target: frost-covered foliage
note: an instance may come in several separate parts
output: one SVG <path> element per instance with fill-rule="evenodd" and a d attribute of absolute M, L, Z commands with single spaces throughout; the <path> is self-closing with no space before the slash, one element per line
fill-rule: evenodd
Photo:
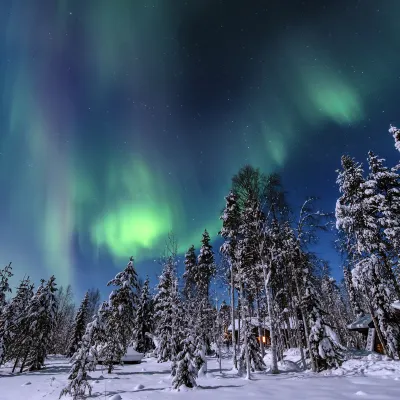
<path fill-rule="evenodd" d="M 145 334 L 152 332 L 153 328 L 153 302 L 150 294 L 149 281 L 148 277 L 147 277 L 142 287 L 138 304 L 135 317 L 134 330 L 134 341 L 136 345 L 136 351 L 143 353 L 147 352 L 153 348 L 153 341 Z"/>
<path fill-rule="evenodd" d="M 309 264 L 303 269 L 303 280 L 304 292 L 303 303 L 307 311 L 308 318 L 308 322 L 310 329 L 309 336 L 310 350 L 311 350 L 317 372 L 318 371 L 331 368 L 336 368 L 340 366 L 343 360 L 343 349 L 336 334 L 330 326 L 326 322 L 324 318 L 324 312 L 322 309 L 317 292 L 314 285 L 313 278 L 310 272 L 311 265 Z"/>
<path fill-rule="evenodd" d="M 362 307 L 360 299 L 360 294 L 355 287 L 352 280 L 352 275 L 351 271 L 347 265 L 343 267 L 343 271 L 346 288 L 349 298 L 349 302 L 355 319 L 358 319 L 365 315 L 365 313 Z"/>
<path fill-rule="evenodd" d="M 392 134 L 395 141 L 395 147 L 399 152 L 400 150 L 400 130 L 396 127 L 391 125 L 389 131 Z"/>
<path fill-rule="evenodd" d="M 92 321 L 95 316 L 97 313 L 101 304 L 100 297 L 100 293 L 99 289 L 92 288 L 88 290 L 88 295 L 89 299 L 88 302 L 88 306 L 87 317 L 85 322 L 85 326 Z"/>
<path fill-rule="evenodd" d="M 338 335 L 340 343 L 344 344 L 348 347 L 357 347 L 358 343 L 356 334 L 347 330 L 347 325 L 351 323 L 354 319 L 353 313 L 345 303 L 345 300 L 335 279 L 328 275 L 328 272 L 324 275 L 321 280 L 320 290 L 321 298 L 320 302 L 325 315 L 325 320 L 328 325 L 334 328 Z"/>
<path fill-rule="evenodd" d="M 23 322 L 24 338 L 22 345 L 26 351 L 21 369 L 22 371 L 25 365 L 29 370 L 39 370 L 44 366 L 45 360 L 48 353 L 51 337 L 53 331 L 58 304 L 55 294 L 56 290 L 55 276 L 52 276 L 47 283 L 42 282 L 35 294 L 31 299 L 28 306 L 27 314 Z"/>
<path fill-rule="evenodd" d="M 353 270 L 353 281 L 356 286 L 367 287 L 369 291 L 368 296 L 378 322 L 380 331 L 385 341 L 387 355 L 393 358 L 399 356 L 400 346 L 400 332 L 399 327 L 393 317 L 393 312 L 390 307 L 391 302 L 391 295 L 390 284 L 383 278 L 384 274 L 381 270 L 382 266 L 378 257 L 372 254 L 371 256 L 360 261 Z"/>
<path fill-rule="evenodd" d="M 88 302 L 89 302 L 88 292 L 86 292 L 85 296 L 81 303 L 76 316 L 73 328 L 73 332 L 69 342 L 67 353 L 68 357 L 72 357 L 75 354 L 79 347 L 86 329 L 85 323 L 87 319 Z"/>
<path fill-rule="evenodd" d="M 176 298 L 177 289 L 176 280 L 176 259 L 172 256 L 165 260 L 162 273 L 159 278 L 159 282 L 157 288 L 157 293 L 154 300 L 155 302 L 155 310 L 154 317 L 156 325 L 156 334 L 158 338 L 157 350 L 158 362 L 173 361 L 176 354 L 174 332 L 175 334 Z"/>
<path fill-rule="evenodd" d="M 400 289 L 393 268 L 397 263 L 399 251 L 400 223 L 400 178 L 397 167 L 390 169 L 384 165 L 384 160 L 369 151 L 368 156 L 369 175 L 365 178 L 361 165 L 346 155 L 342 157 L 342 170 L 338 172 L 338 177 L 337 181 L 341 195 L 337 202 L 336 211 L 336 225 L 345 237 L 344 249 L 348 255 L 352 268 L 354 292 L 349 285 L 349 277 L 347 281 L 350 299 L 353 303 L 353 308 L 357 308 L 353 301 L 356 291 L 363 294 L 364 300 L 374 315 L 375 324 L 386 353 L 391 357 L 398 357 L 400 349 L 398 324 L 394 320 L 390 305 L 395 299 L 400 297 Z M 393 127 L 392 132 L 398 146 L 398 131 Z"/>
<path fill-rule="evenodd" d="M 67 386 L 61 391 L 60 396 L 69 395 L 75 400 L 79 399 L 85 396 L 86 392 L 91 396 L 92 387 L 88 381 L 89 377 L 87 372 L 94 371 L 99 360 L 99 351 L 105 343 L 106 337 L 105 327 L 109 312 L 109 307 L 108 302 L 104 302 L 101 306 L 97 314 L 95 314 L 93 321 L 88 324 L 84 333 L 81 344 L 79 348 L 72 358 L 72 365 Z"/>
<path fill-rule="evenodd" d="M 197 386 L 196 379 L 198 375 L 198 371 L 196 365 L 194 355 L 194 351 L 193 338 L 189 335 L 182 343 L 182 350 L 178 354 L 176 358 L 176 369 L 172 383 L 172 387 L 179 390 L 180 387 L 192 388 Z"/>
<path fill-rule="evenodd" d="M 185 270 L 183 274 L 184 286 L 182 292 L 185 300 L 189 302 L 195 298 L 196 294 L 195 276 L 197 264 L 197 260 L 195 252 L 195 248 L 193 244 L 188 250 L 185 256 L 184 265 L 185 263 Z"/>
<path fill-rule="evenodd" d="M 73 294 L 71 285 L 68 285 L 65 289 L 62 285 L 56 292 L 56 297 L 58 305 L 52 337 L 51 339 L 50 352 L 54 354 L 67 354 L 68 347 L 70 343 L 71 333 L 73 329 L 75 313 L 75 307 Z"/>
<path fill-rule="evenodd" d="M 255 336 L 249 327 L 248 329 L 242 329 L 241 337 L 243 338 L 246 334 L 246 341 L 248 348 L 249 358 L 252 372 L 257 371 L 264 371 L 266 366 L 264 362 L 260 351 L 260 347 Z M 246 355 L 246 350 L 244 346 L 244 340 L 241 348 L 240 359 L 241 363 L 244 365 L 246 361 L 245 359 Z M 250 324 L 246 325 L 250 327 Z"/>
<path fill-rule="evenodd" d="M 2 364 L 2 360 L 5 354 L 5 337 L 7 329 L 6 325 L 7 321 L 3 315 L 5 311 L 4 309 L 6 305 L 6 294 L 11 292 L 11 289 L 9 285 L 9 279 L 13 276 L 12 272 L 11 263 L 0 271 L 0 365 Z"/>
<path fill-rule="evenodd" d="M 108 286 L 112 285 L 118 287 L 109 294 L 109 308 L 108 317 L 106 320 L 106 343 L 102 350 L 102 356 L 104 364 L 108 366 L 108 372 L 111 373 L 114 363 L 121 363 L 122 357 L 126 354 L 128 346 L 133 340 L 135 329 L 135 316 L 138 300 L 138 296 L 137 292 L 138 288 L 137 274 L 133 264 L 133 257 L 131 257 L 125 269 L 117 274 L 114 279 L 108 282 Z"/>
<path fill-rule="evenodd" d="M 26 326 L 28 307 L 29 302 L 33 296 L 33 284 L 31 284 L 29 278 L 25 278 L 20 283 L 16 290 L 16 294 L 7 305 L 3 308 L 3 312 L 0 316 L 0 336 L 3 340 L 4 350 L 2 360 L 0 357 L 0 365 L 4 362 L 15 360 L 13 372 L 14 371 L 20 359 L 25 352 L 25 348 L 23 344 L 27 333 Z"/>
<path fill-rule="evenodd" d="M 12 271 L 11 262 L 10 264 L 5 267 L 5 268 L 0 270 L 0 313 L 2 309 L 6 304 L 6 297 L 7 293 L 11 293 L 11 289 L 9 284 L 9 280 L 13 275 Z"/>
<path fill-rule="evenodd" d="M 200 250 L 197 261 L 197 264 L 193 266 L 193 277 L 199 296 L 203 297 L 208 298 L 211 279 L 215 274 L 215 266 L 214 255 L 210 241 L 210 237 L 206 229 L 202 237 Z"/>

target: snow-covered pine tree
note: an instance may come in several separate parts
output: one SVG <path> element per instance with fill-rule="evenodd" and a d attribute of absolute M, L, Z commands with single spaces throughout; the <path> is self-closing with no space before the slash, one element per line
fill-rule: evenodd
<path fill-rule="evenodd" d="M 350 269 L 348 265 L 343 265 L 343 271 L 346 288 L 349 298 L 350 305 L 354 316 L 354 318 L 358 319 L 365 315 L 365 311 L 363 310 L 361 301 L 360 300 L 360 296 L 353 283 L 352 278 L 352 274 Z"/>
<path fill-rule="evenodd" d="M 39 370 L 44 366 L 45 360 L 48 353 L 58 305 L 57 300 L 55 295 L 56 289 L 55 277 L 53 275 L 46 283 L 42 282 L 42 284 L 32 298 L 28 306 L 27 321 L 29 333 L 27 352 L 21 368 L 22 371 L 25 365 L 30 370 Z"/>
<path fill-rule="evenodd" d="M 3 362 L 0 358 L 0 365 L 4 362 L 15 360 L 12 372 L 14 371 L 24 351 L 23 343 L 27 334 L 30 333 L 23 329 L 27 314 L 29 301 L 30 301 L 33 295 L 33 284 L 31 284 L 29 278 L 24 278 L 20 283 L 16 290 L 16 294 L 4 308 L 4 312 L 0 317 L 0 335 L 3 335 L 4 345 Z"/>
<path fill-rule="evenodd" d="M 72 289 L 71 285 L 68 285 L 65 289 L 62 285 L 56 292 L 56 297 L 58 306 L 53 333 L 51 339 L 50 352 L 54 354 L 61 354 L 66 355 L 73 327 L 75 314 L 75 307 Z"/>
<path fill-rule="evenodd" d="M 352 272 L 354 285 L 358 288 L 367 288 L 369 301 L 377 321 L 380 335 L 380 339 L 384 346 L 385 352 L 390 358 L 400 357 L 400 333 L 398 324 L 394 320 L 390 306 L 391 302 L 390 284 L 384 277 L 382 270 L 381 260 L 374 254 L 359 261 Z"/>
<path fill-rule="evenodd" d="M 210 346 L 212 338 L 213 319 L 210 315 L 211 307 L 209 299 L 209 294 L 210 282 L 216 271 L 213 251 L 208 232 L 205 230 L 202 237 L 200 250 L 197 263 L 193 268 L 193 278 L 195 285 L 196 296 L 195 301 L 196 309 L 194 310 L 195 320 L 195 331 L 194 338 L 195 342 L 197 367 L 200 373 L 207 373 L 206 353 Z"/>
<path fill-rule="evenodd" d="M 172 298 L 173 311 L 172 320 L 173 321 L 172 328 L 172 335 L 171 339 L 172 349 L 172 357 L 171 376 L 175 376 L 177 371 L 178 364 L 177 357 L 179 353 L 182 349 L 182 344 L 184 340 L 188 335 L 189 330 L 189 323 L 190 321 L 186 314 L 184 309 L 184 305 L 179 295 L 178 288 L 178 279 L 176 278 L 173 286 L 171 299 Z"/>
<path fill-rule="evenodd" d="M 196 381 L 198 374 L 194 354 L 194 348 L 193 339 L 189 334 L 182 342 L 183 347 L 176 357 L 176 369 L 172 383 L 172 388 L 179 390 L 182 386 L 188 388 L 192 388 L 197 386 Z"/>
<path fill-rule="evenodd" d="M 4 357 L 5 349 L 5 345 L 4 341 L 6 333 L 6 326 L 7 322 L 5 318 L 2 318 L 3 310 L 6 305 L 6 294 L 12 291 L 9 285 L 9 278 L 13 277 L 11 263 L 0 271 L 0 366 Z"/>
<path fill-rule="evenodd" d="M 184 283 L 183 292 L 184 299 L 187 301 L 192 300 L 195 296 L 195 290 L 196 290 L 194 274 L 197 266 L 197 262 L 194 245 L 192 245 L 188 250 L 185 256 L 185 260 L 184 262 L 185 266 L 185 270 L 183 276 Z"/>
<path fill-rule="evenodd" d="M 220 220 L 222 220 L 222 228 L 219 233 L 224 239 L 224 243 L 220 246 L 220 251 L 227 259 L 229 263 L 230 285 L 231 320 L 232 327 L 236 326 L 235 325 L 235 278 L 237 266 L 237 262 L 235 258 L 236 250 L 238 239 L 240 223 L 240 211 L 237 199 L 237 197 L 233 191 L 229 191 L 231 192 L 225 197 L 226 205 Z M 237 368 L 237 349 L 235 332 L 232 332 L 233 362 L 234 368 Z"/>
<path fill-rule="evenodd" d="M 106 337 L 105 327 L 109 312 L 109 306 L 108 302 L 103 302 L 98 311 L 94 316 L 92 321 L 87 326 L 80 346 L 72 358 L 73 362 L 68 379 L 69 381 L 66 387 L 61 391 L 60 396 L 69 395 L 75 400 L 83 398 L 87 392 L 90 397 L 92 388 L 88 381 L 89 377 L 87 372 L 94 371 L 99 360 L 99 351 L 105 343 Z"/>
<path fill-rule="evenodd" d="M 162 272 L 159 278 L 159 282 L 157 286 L 157 293 L 154 300 L 155 306 L 154 318 L 156 325 L 156 334 L 158 338 L 157 352 L 158 362 L 173 361 L 175 356 L 176 357 L 173 337 L 174 331 L 174 319 L 175 315 L 174 310 L 174 295 L 176 280 L 176 261 L 174 256 L 170 256 L 165 259 Z"/>
<path fill-rule="evenodd" d="M 364 228 L 364 232 L 360 239 L 363 239 L 364 244 L 369 253 L 373 253 L 382 259 L 383 274 L 385 279 L 390 286 L 393 293 L 393 299 L 400 298 L 400 289 L 394 275 L 393 266 L 397 264 L 398 250 L 396 244 L 400 237 L 400 177 L 398 173 L 393 170 L 389 170 L 384 164 L 385 159 L 380 159 L 370 151 L 368 155 L 369 175 L 362 187 L 364 194 L 365 211 L 368 215 L 367 220 L 370 223 Z"/>
<path fill-rule="evenodd" d="M 152 332 L 153 322 L 153 318 L 152 301 L 150 293 L 149 284 L 149 278 L 147 277 L 145 281 L 141 290 L 140 298 L 138 304 L 135 317 L 135 322 L 134 326 L 135 328 L 134 341 L 136 344 L 136 351 L 143 353 L 145 353 L 152 349 L 153 345 L 152 341 L 146 334 Z"/>
<path fill-rule="evenodd" d="M 367 181 L 363 178 L 361 166 L 352 159 L 346 156 L 342 157 L 342 169 L 339 173 L 337 181 L 341 195 L 337 202 L 336 210 L 337 228 L 346 235 L 347 243 L 347 253 L 352 255 L 352 261 L 355 266 L 352 272 L 353 276 L 353 281 L 357 289 L 361 291 L 369 305 L 370 310 L 378 336 L 384 348 L 385 353 L 391 357 L 399 356 L 399 346 L 398 342 L 399 328 L 393 321 L 393 317 L 389 305 L 394 297 L 395 283 L 388 264 L 390 253 L 388 253 L 388 240 L 385 239 L 383 226 L 392 222 L 385 222 L 385 214 L 380 208 L 385 202 L 385 196 L 379 189 L 378 181 L 382 181 L 383 177 L 388 175 L 383 171 L 381 163 L 371 152 L 369 157 L 370 171 Z"/>
<path fill-rule="evenodd" d="M 252 372 L 265 370 L 266 366 L 264 362 L 260 351 L 260 347 L 254 334 L 250 329 L 242 329 L 242 334 L 240 335 L 244 338 L 246 334 L 246 341 L 248 349 L 250 363 L 250 367 Z M 244 346 L 242 346 L 240 357 L 242 363 L 246 362 L 245 358 L 246 354 Z"/>
<path fill-rule="evenodd" d="M 126 353 L 129 345 L 133 339 L 135 327 L 135 313 L 138 300 L 137 290 L 138 286 L 137 274 L 133 264 L 133 257 L 131 257 L 125 269 L 117 274 L 114 279 L 108 282 L 107 286 L 112 285 L 118 287 L 112 291 L 109 297 L 109 308 L 108 318 L 106 322 L 106 344 L 102 350 L 102 356 L 104 359 L 104 365 L 108 365 L 108 373 L 111 373 L 114 363 L 121 363 L 121 359 Z"/>
<path fill-rule="evenodd" d="M 200 297 L 208 299 L 209 295 L 209 291 L 210 283 L 212 278 L 215 274 L 216 270 L 215 265 L 214 255 L 210 241 L 210 237 L 206 229 L 202 236 L 200 251 L 198 256 L 197 265 L 193 266 L 193 278 L 195 282 L 196 287 Z"/>
<path fill-rule="evenodd" d="M 311 263 L 303 269 L 303 284 L 304 288 L 303 303 L 308 313 L 308 321 L 310 329 L 309 338 L 309 342 L 315 365 L 317 371 L 321 371 L 327 369 L 339 367 L 343 360 L 343 348 L 340 344 L 338 339 L 335 333 L 331 327 L 327 325 L 323 317 L 324 313 L 320 304 L 317 291 L 315 289 L 313 279 L 311 272 Z"/>
<path fill-rule="evenodd" d="M 258 199 L 249 197 L 245 202 L 241 215 L 241 223 L 239 227 L 239 238 L 236 251 L 236 258 L 238 261 L 238 266 L 237 277 L 239 282 L 240 294 L 240 300 L 242 307 L 242 319 L 243 323 L 242 330 L 243 344 L 245 356 L 247 374 L 247 378 L 250 379 L 251 363 L 247 339 L 251 333 L 251 327 L 248 321 L 250 316 L 250 306 L 252 303 L 252 297 L 256 295 L 262 288 L 261 284 L 264 282 L 260 278 L 263 272 L 259 249 L 261 241 L 263 237 L 261 229 L 264 221 L 264 216 L 259 205 Z"/>
<path fill-rule="evenodd" d="M 85 323 L 87 319 L 88 303 L 89 301 L 88 292 L 86 292 L 84 299 L 83 299 L 76 315 L 73 330 L 72 336 L 70 338 L 67 353 L 67 357 L 71 357 L 75 354 L 79 347 L 86 328 Z"/>
<path fill-rule="evenodd" d="M 354 320 L 345 305 L 344 300 L 335 279 L 329 275 L 329 269 L 323 276 L 320 283 L 320 288 L 319 292 L 321 301 L 320 302 L 325 314 L 326 323 L 333 328 L 338 335 L 341 343 L 345 343 L 347 347 L 354 347 L 355 343 L 354 336 L 347 328 L 347 325 Z"/>
<path fill-rule="evenodd" d="M 11 262 L 5 268 L 0 270 L 0 315 L 2 310 L 2 309 L 6 304 L 6 297 L 7 293 L 11 293 L 11 289 L 9 285 L 9 280 L 13 275 L 12 271 Z"/>
<path fill-rule="evenodd" d="M 92 321 L 95 316 L 98 312 L 99 309 L 101 305 L 101 303 L 100 298 L 101 300 L 100 292 L 98 288 L 92 288 L 88 290 L 88 296 L 89 298 L 88 303 L 88 307 L 87 318 L 85 322 L 85 326 Z"/>

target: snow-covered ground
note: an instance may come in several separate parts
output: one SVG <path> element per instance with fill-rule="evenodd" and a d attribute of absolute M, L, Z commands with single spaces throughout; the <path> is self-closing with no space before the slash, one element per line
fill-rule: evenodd
<path fill-rule="evenodd" d="M 223 371 L 220 375 L 216 360 L 210 359 L 208 363 L 209 372 L 207 376 L 198 379 L 199 387 L 188 392 L 171 392 L 170 367 L 168 363 L 158 364 L 155 359 L 144 359 L 142 364 L 118 366 L 113 374 L 109 375 L 99 367 L 97 371 L 92 374 L 93 398 L 100 399 L 141 399 L 156 400 L 173 398 L 217 400 L 230 400 L 246 398 L 276 400 L 317 400 L 366 399 L 387 400 L 398 399 L 400 391 L 400 362 L 382 360 L 381 356 L 369 355 L 349 360 L 338 370 L 317 374 L 309 372 L 282 372 L 278 375 L 263 373 L 252 374 L 252 380 L 248 381 L 235 375 L 230 371 L 231 363 L 229 359 L 223 361 Z M 36 400 L 40 399 L 53 400 L 58 399 L 61 390 L 65 385 L 70 367 L 66 358 L 50 357 L 44 371 L 11 375 L 8 368 L 0 368 L 0 400 Z M 287 354 L 286 359 L 293 362 L 298 362 L 298 354 L 295 350 Z M 292 370 L 289 363 L 280 366 L 281 370 Z"/>

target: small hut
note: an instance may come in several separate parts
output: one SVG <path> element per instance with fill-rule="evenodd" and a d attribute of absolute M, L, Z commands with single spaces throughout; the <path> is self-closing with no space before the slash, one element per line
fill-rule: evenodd
<path fill-rule="evenodd" d="M 270 346 L 270 334 L 269 332 L 270 328 L 268 323 L 267 322 L 263 323 L 261 323 L 261 331 L 262 335 L 260 337 L 259 334 L 259 329 L 258 329 L 260 325 L 258 318 L 254 317 L 252 317 L 249 321 L 252 331 L 253 335 L 256 337 L 258 342 L 264 341 L 263 342 L 266 347 Z M 235 336 L 237 340 L 238 338 L 239 324 L 239 320 L 235 318 Z M 228 326 L 227 331 L 228 335 L 231 337 L 232 333 L 232 324 Z M 241 321 L 241 324 L 243 324 L 243 321 Z"/>
<path fill-rule="evenodd" d="M 366 314 L 346 327 L 351 331 L 355 331 L 361 333 L 365 339 L 365 350 L 372 351 L 382 354 L 384 353 L 382 344 L 380 341 L 375 329 L 374 323 L 370 314 Z M 396 301 L 390 305 L 396 322 L 400 324 L 400 301 Z"/>

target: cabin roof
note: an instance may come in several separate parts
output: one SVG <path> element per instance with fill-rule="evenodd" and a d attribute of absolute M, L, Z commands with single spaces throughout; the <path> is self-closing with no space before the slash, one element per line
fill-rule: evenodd
<path fill-rule="evenodd" d="M 394 302 L 391 305 L 391 306 L 395 311 L 400 312 L 400 300 L 398 300 Z"/>
<path fill-rule="evenodd" d="M 372 318 L 370 314 L 366 314 L 357 320 L 348 325 L 347 328 L 350 330 L 367 329 L 371 327 L 373 327 L 373 323 Z"/>
<path fill-rule="evenodd" d="M 250 325 L 253 327 L 258 327 L 260 326 L 265 329 L 270 330 L 270 325 L 269 320 L 267 317 L 264 322 L 263 320 L 260 325 L 260 323 L 258 317 L 254 317 L 250 318 Z M 294 317 L 289 317 L 289 321 L 290 329 L 294 329 L 295 325 L 296 326 Z M 287 322 L 283 322 L 282 324 L 281 322 L 281 329 L 287 329 Z M 238 324 L 238 319 L 235 319 L 235 332 L 236 330 L 237 332 L 239 323 Z M 232 325 L 231 323 L 228 327 L 228 331 L 231 332 L 232 330 Z M 243 323 L 244 322 L 241 322 L 241 327 Z"/>
<path fill-rule="evenodd" d="M 257 317 L 253 317 L 251 318 L 250 319 L 250 323 L 253 327 L 257 327 L 260 326 L 265 329 L 269 330 L 270 328 L 269 322 L 267 320 L 264 322 L 259 323 L 259 321 Z M 235 319 L 235 331 L 238 331 L 239 324 L 239 320 L 237 319 Z M 231 323 L 228 327 L 228 331 L 231 332 L 232 330 L 232 325 Z M 242 320 L 241 323 L 241 327 L 243 323 L 243 321 Z"/>

